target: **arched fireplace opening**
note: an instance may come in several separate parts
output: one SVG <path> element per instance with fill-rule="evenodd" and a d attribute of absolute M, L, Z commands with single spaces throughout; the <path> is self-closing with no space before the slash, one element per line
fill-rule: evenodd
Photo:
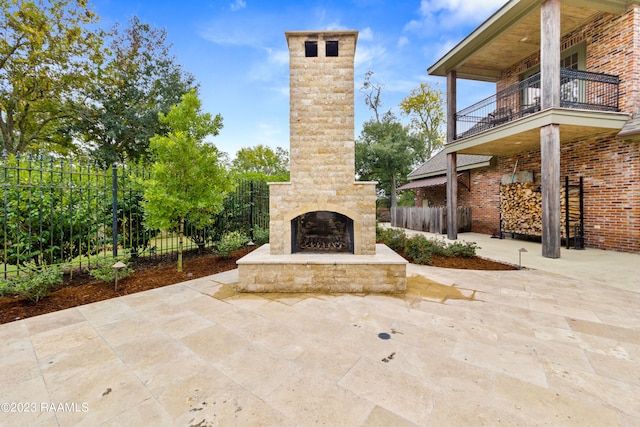
<path fill-rule="evenodd" d="M 346 216 L 336 212 L 326 211 L 307 212 L 291 220 L 292 234 L 292 253 L 303 252 L 314 253 L 354 253 L 354 227 L 353 220 Z"/>

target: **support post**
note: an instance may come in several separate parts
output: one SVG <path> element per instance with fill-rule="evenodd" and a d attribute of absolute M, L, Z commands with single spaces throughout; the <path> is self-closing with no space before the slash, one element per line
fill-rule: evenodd
<path fill-rule="evenodd" d="M 449 240 L 457 240 L 457 189 L 458 185 L 457 178 L 457 152 L 447 153 L 447 185 L 446 189 L 447 197 L 447 236 Z"/>
<path fill-rule="evenodd" d="M 542 256 L 549 258 L 560 258 L 561 246 L 560 189 L 560 129 L 558 124 L 552 124 L 540 128 L 542 199 Z M 542 110 L 560 106 L 560 85 L 561 15 L 560 0 L 545 0 L 541 7 L 541 82 Z"/>
<path fill-rule="evenodd" d="M 541 7 L 541 56 L 540 60 L 541 64 L 541 108 L 544 109 L 560 106 L 560 85 L 561 37 L 560 33 L 561 29 L 561 17 L 560 0 L 546 0 Z"/>
<path fill-rule="evenodd" d="M 559 125 L 555 124 L 551 124 L 540 128 L 541 158 L 542 208 L 542 256 L 549 258 L 560 258 L 561 240 L 560 189 L 560 132 Z"/>
<path fill-rule="evenodd" d="M 457 240 L 457 183 L 457 152 L 447 153 L 447 184 L 446 188 L 447 206 L 447 235 L 448 239 Z M 456 123 L 457 73 L 454 69 L 447 73 L 447 143 L 453 142 L 456 135 Z"/>
<path fill-rule="evenodd" d="M 454 69 L 447 73 L 447 91 L 446 95 L 447 111 L 447 129 L 446 142 L 449 143 L 455 140 L 456 132 L 456 116 L 457 80 L 457 73 Z"/>

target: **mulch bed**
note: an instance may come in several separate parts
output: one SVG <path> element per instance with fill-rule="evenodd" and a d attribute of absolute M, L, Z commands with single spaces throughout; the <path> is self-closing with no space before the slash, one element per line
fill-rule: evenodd
<path fill-rule="evenodd" d="M 227 259 L 211 254 L 186 253 L 184 257 L 183 272 L 178 273 L 175 260 L 158 264 L 148 261 L 140 261 L 133 266 L 135 272 L 128 277 L 118 281 L 118 291 L 114 291 L 114 285 L 97 280 L 85 273 L 77 273 L 72 276 L 65 275 L 63 283 L 47 297 L 35 303 L 24 299 L 9 297 L 0 297 L 0 324 L 82 305 L 134 293 L 178 283 L 235 269 L 237 260 L 247 253 L 242 249 Z M 515 270 L 514 266 L 504 264 L 478 257 L 467 258 L 434 256 L 432 260 L 432 266 L 447 268 L 485 270 Z"/>

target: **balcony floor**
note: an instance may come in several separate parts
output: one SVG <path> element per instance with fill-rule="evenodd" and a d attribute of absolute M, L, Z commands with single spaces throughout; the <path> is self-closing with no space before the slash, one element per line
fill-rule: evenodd
<path fill-rule="evenodd" d="M 446 152 L 456 152 L 465 154 L 508 156 L 525 151 L 539 149 L 540 145 L 540 128 L 547 125 L 554 124 L 560 125 L 561 144 L 566 142 L 598 136 L 615 135 L 621 130 L 630 117 L 627 113 L 580 110 L 561 108 L 552 108 L 538 112 L 474 135 L 451 142 L 445 146 Z"/>

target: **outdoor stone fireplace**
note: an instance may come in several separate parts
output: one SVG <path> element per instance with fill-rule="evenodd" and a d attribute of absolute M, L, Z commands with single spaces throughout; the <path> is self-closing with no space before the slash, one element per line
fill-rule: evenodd
<path fill-rule="evenodd" d="M 346 216 L 335 212 L 323 211 L 316 211 L 300 215 L 291 221 L 292 231 L 292 253 L 302 252 L 317 253 L 353 253 L 353 220 Z"/>
<path fill-rule="evenodd" d="M 240 291 L 261 292 L 308 292 L 313 291 L 336 292 L 400 292 L 406 290 L 406 261 L 384 245 L 376 245 L 376 182 L 355 182 L 354 121 L 354 60 L 357 31 L 323 31 L 319 32 L 286 32 L 290 55 L 290 182 L 270 183 L 270 244 L 259 248 L 238 261 Z"/>

